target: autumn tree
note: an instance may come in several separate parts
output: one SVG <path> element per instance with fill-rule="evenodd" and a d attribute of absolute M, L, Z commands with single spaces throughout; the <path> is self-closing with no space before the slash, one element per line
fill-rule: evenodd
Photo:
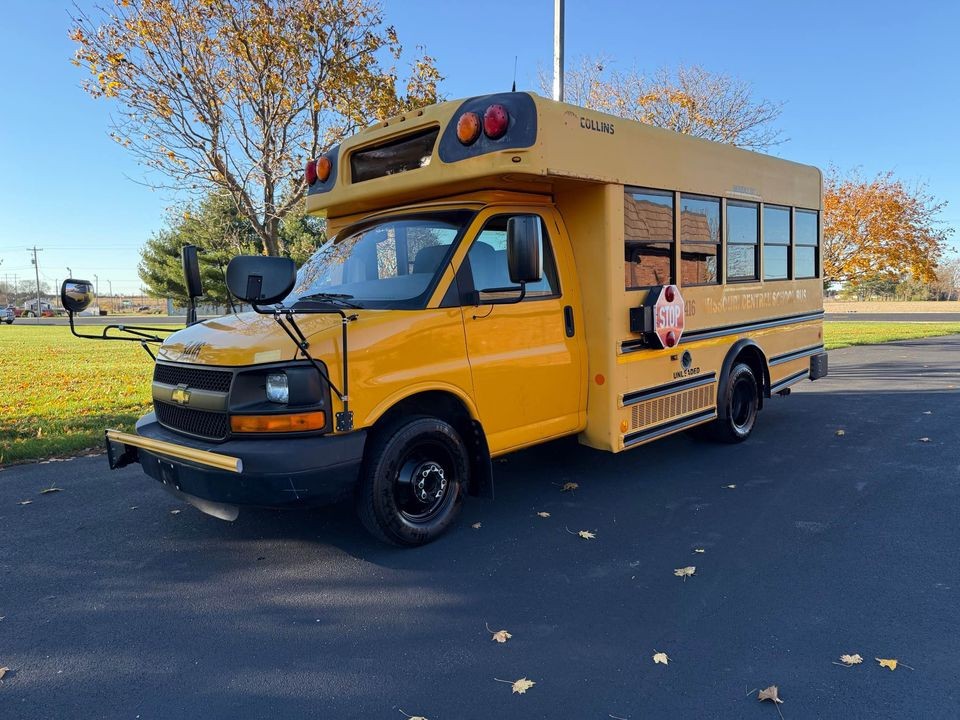
<path fill-rule="evenodd" d="M 316 156 L 370 121 L 435 101 L 439 76 L 433 59 L 421 51 L 413 66 L 403 94 L 397 91 L 398 71 L 381 63 L 383 58 L 399 60 L 402 48 L 393 27 L 384 26 L 378 0 L 114 0 L 113 7 L 88 14 L 77 9 L 70 36 L 78 45 L 74 62 L 90 71 L 84 87 L 93 97 L 117 101 L 120 110 L 110 135 L 148 166 L 160 172 L 176 189 L 225 193 L 248 222 L 267 255 L 285 253 L 280 224 L 302 196 L 304 159 Z"/>
<path fill-rule="evenodd" d="M 856 284 L 872 278 L 902 279 L 908 277 L 928 284 L 936 279 L 936 268 L 951 230 L 944 227 L 939 215 L 947 203 L 933 198 L 922 185 L 915 188 L 908 187 L 889 172 L 881 173 L 871 179 L 864 179 L 857 170 L 842 176 L 834 167 L 824 178 L 822 258 L 825 279 Z"/>
<path fill-rule="evenodd" d="M 204 289 L 204 298 L 207 302 L 220 305 L 229 301 L 223 269 L 235 255 L 262 253 L 263 245 L 252 223 L 237 210 L 232 198 L 223 192 L 211 194 L 201 200 L 171 211 L 163 228 L 146 241 L 142 249 L 138 273 L 150 296 L 175 299 L 182 306 L 187 300 L 181 260 L 182 247 L 187 244 L 196 245 L 200 251 L 200 266 Z M 300 198 L 279 224 L 279 239 L 292 258 L 300 265 L 325 239 L 325 226 L 321 219 L 305 214 L 305 200 Z"/>
<path fill-rule="evenodd" d="M 749 83 L 721 74 L 714 74 L 699 66 L 679 66 L 675 69 L 661 68 L 648 75 L 635 70 L 623 71 L 612 69 L 607 57 L 585 58 L 564 73 L 565 100 L 574 104 L 678 132 L 754 150 L 766 149 L 782 141 L 780 131 L 773 126 L 781 112 L 782 105 L 768 100 L 754 100 Z M 541 92 L 550 96 L 550 80 L 541 72 Z"/>

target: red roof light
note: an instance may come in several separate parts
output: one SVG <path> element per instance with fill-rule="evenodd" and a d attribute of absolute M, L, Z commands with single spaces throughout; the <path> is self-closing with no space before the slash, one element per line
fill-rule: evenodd
<path fill-rule="evenodd" d="M 483 118 L 483 129 L 488 138 L 493 139 L 498 139 L 506 133 L 509 123 L 509 115 L 505 107 L 499 104 L 493 104 L 488 107 L 485 112 Z"/>

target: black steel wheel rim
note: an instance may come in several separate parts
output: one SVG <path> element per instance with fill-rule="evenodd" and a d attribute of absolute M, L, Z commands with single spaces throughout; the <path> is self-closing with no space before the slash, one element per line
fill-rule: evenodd
<path fill-rule="evenodd" d="M 402 517 L 412 523 L 421 524 L 431 521 L 443 511 L 452 494 L 451 488 L 455 481 L 453 455 L 443 443 L 432 441 L 421 441 L 408 449 L 398 466 L 399 469 L 394 480 L 394 491 L 397 507 Z"/>
<path fill-rule="evenodd" d="M 755 391 L 752 383 L 748 377 L 742 376 L 736 380 L 733 389 L 731 403 L 731 417 L 734 424 L 738 429 L 744 429 L 748 427 L 753 413 L 753 405 L 755 397 Z"/>

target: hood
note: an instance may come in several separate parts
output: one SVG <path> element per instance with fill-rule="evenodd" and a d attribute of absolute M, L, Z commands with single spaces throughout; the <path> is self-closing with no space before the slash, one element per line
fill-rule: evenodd
<path fill-rule="evenodd" d="M 295 358 L 297 349 L 293 341 L 271 316 L 248 312 L 207 320 L 174 333 L 164 341 L 157 353 L 158 360 L 174 362 L 222 366 L 243 366 L 291 360 Z M 317 333 L 340 323 L 339 315 L 325 314 L 321 315 L 297 316 L 297 323 L 308 339 Z"/>

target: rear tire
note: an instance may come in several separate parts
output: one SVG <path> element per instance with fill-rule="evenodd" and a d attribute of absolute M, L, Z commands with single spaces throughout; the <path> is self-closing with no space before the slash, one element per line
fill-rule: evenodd
<path fill-rule="evenodd" d="M 748 364 L 740 362 L 734 365 L 718 398 L 718 412 L 722 411 L 720 417 L 704 427 L 704 434 L 711 440 L 727 443 L 738 443 L 747 439 L 755 426 L 759 408 L 759 388 L 756 377 Z"/>
<path fill-rule="evenodd" d="M 391 544 L 409 547 L 423 545 L 442 535 L 454 521 L 460 509 L 469 474 L 469 455 L 467 447 L 453 426 L 441 419 L 425 416 L 416 416 L 403 419 L 382 429 L 373 436 L 368 447 L 361 475 L 357 503 L 358 514 L 363 525 L 374 537 Z"/>

